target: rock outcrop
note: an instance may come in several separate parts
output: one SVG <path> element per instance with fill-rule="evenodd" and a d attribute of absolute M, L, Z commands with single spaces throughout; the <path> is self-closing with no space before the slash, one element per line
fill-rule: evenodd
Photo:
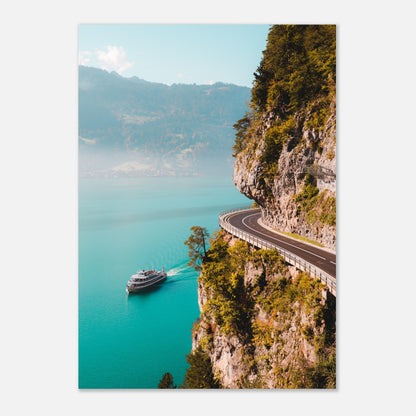
<path fill-rule="evenodd" d="M 245 299 L 243 303 L 236 302 L 232 303 L 234 310 L 226 313 L 231 315 L 239 313 L 239 307 L 247 313 L 247 320 L 227 329 L 222 319 L 215 313 L 216 302 L 209 303 L 221 296 L 220 290 L 206 281 L 203 272 L 199 280 L 198 295 L 201 317 L 194 327 L 192 339 L 193 352 L 200 348 L 209 355 L 212 365 L 212 371 L 222 388 L 286 388 L 315 387 L 311 374 L 316 372 L 325 350 L 326 361 L 332 353 L 335 361 L 333 346 L 334 328 L 333 299 L 320 282 L 299 271 L 280 260 L 276 261 L 276 255 L 263 250 L 257 251 L 253 250 L 247 256 L 243 273 L 240 277 L 244 286 Z M 334 387 L 336 378 L 325 374 L 323 378 L 326 384 L 319 387 Z M 227 242 L 229 249 L 237 240 L 223 232 L 220 238 Z M 224 275 L 224 280 L 231 277 Z"/>
<path fill-rule="evenodd" d="M 253 138 L 254 146 L 249 146 L 237 155 L 234 170 L 234 182 L 239 191 L 258 203 L 261 209 L 263 222 L 267 225 L 284 232 L 295 233 L 319 242 L 331 249 L 336 250 L 336 228 L 335 221 L 325 221 L 325 210 L 331 209 L 331 214 L 335 215 L 336 179 L 336 146 L 335 101 L 331 109 L 331 113 L 322 129 L 308 128 L 308 116 L 303 120 L 298 120 L 298 125 L 294 136 L 284 144 L 277 163 L 278 169 L 277 173 L 271 177 L 265 178 L 266 165 L 262 158 L 265 145 L 265 137 L 274 117 L 272 113 L 264 114 L 263 123 Z M 318 203 L 312 208 L 310 212 L 301 210 L 296 198 L 302 191 L 305 185 L 305 178 L 307 174 L 312 175 L 315 179 L 319 193 L 316 198 Z M 324 204 L 331 197 L 331 204 Z"/>
<path fill-rule="evenodd" d="M 233 126 L 237 130 L 234 151 L 236 159 L 234 170 L 234 183 L 241 192 L 258 203 L 261 208 L 263 223 L 284 232 L 294 233 L 315 240 L 332 249 L 336 248 L 336 27 L 331 25 L 276 25 L 270 29 L 267 46 L 255 75 L 249 112 Z"/>
<path fill-rule="evenodd" d="M 331 249 L 336 250 L 336 32 L 333 25 L 277 25 L 270 28 L 267 46 L 255 75 L 249 111 L 235 123 L 236 137 L 233 149 L 235 160 L 233 180 L 238 190 L 257 203 L 261 210 L 263 223 L 267 226 L 288 233 L 294 233 L 318 242 Z M 220 386 L 224 388 L 335 388 L 335 300 L 322 283 L 286 264 L 275 250 L 257 250 L 222 231 L 214 240 L 206 256 L 198 282 L 198 298 L 201 315 L 193 330 L 193 357 L 205 364 L 199 372 L 196 364 L 192 369 L 200 382 L 207 373 L 217 381 L 203 384 L 209 388 Z"/>

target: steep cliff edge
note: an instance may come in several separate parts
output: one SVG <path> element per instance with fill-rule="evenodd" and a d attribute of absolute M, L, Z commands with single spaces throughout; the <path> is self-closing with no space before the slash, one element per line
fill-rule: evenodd
<path fill-rule="evenodd" d="M 195 388 L 336 388 L 336 359 L 335 300 L 323 283 L 285 263 L 275 250 L 257 250 L 221 230 L 213 240 L 204 260 L 198 283 L 198 297 L 201 314 L 193 329 L 193 348 L 188 360 L 191 366 L 186 378 L 188 384 Z M 234 170 L 234 183 L 240 191 L 259 205 L 265 225 L 314 240 L 332 249 L 336 250 L 336 106 L 335 83 L 335 25 L 277 25 L 270 29 L 267 46 L 255 76 L 249 112 L 235 124 L 236 138 L 233 149 L 236 160 Z"/>
<path fill-rule="evenodd" d="M 321 283 L 285 264 L 282 258 L 274 251 L 250 249 L 246 243 L 235 239 L 221 231 L 211 246 L 199 280 L 198 295 L 201 316 L 194 326 L 192 354 L 208 357 L 212 367 L 211 372 L 218 386 L 225 388 L 335 388 L 335 327 L 334 300 Z"/>
<path fill-rule="evenodd" d="M 267 168 L 263 159 L 265 138 L 270 129 L 264 128 L 256 137 L 256 146 L 251 147 L 238 154 L 234 169 L 234 182 L 239 191 L 257 202 L 261 209 L 263 222 L 267 225 L 284 232 L 295 233 L 319 242 L 331 249 L 336 250 L 336 166 L 335 107 L 321 131 L 306 128 L 305 123 L 299 126 L 298 136 L 292 137 L 299 143 L 291 150 L 291 141 L 285 143 L 277 162 L 278 172 L 269 176 L 265 175 Z"/>
<path fill-rule="evenodd" d="M 274 26 L 269 33 L 268 44 L 257 72 L 252 94 L 251 111 L 235 125 L 237 131 L 234 152 L 236 159 L 234 170 L 234 182 L 239 191 L 257 202 L 261 209 L 263 223 L 284 232 L 295 233 L 319 242 L 332 249 L 336 250 L 336 106 L 335 83 L 335 26 Z"/>

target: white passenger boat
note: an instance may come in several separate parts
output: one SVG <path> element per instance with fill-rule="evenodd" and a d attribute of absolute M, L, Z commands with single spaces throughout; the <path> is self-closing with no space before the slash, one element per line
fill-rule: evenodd
<path fill-rule="evenodd" d="M 137 272 L 137 274 L 132 275 L 126 286 L 126 292 L 131 293 L 138 292 L 151 287 L 159 284 L 166 280 L 167 276 L 163 267 L 162 271 L 152 270 L 141 270 Z"/>

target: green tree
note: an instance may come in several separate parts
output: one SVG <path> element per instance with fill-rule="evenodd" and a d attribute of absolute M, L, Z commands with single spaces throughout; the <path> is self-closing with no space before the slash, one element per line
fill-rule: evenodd
<path fill-rule="evenodd" d="M 173 383 L 173 377 L 171 373 L 167 372 L 163 375 L 163 376 L 158 385 L 158 388 L 161 389 L 175 389 L 176 387 Z"/>
<path fill-rule="evenodd" d="M 190 367 L 187 369 L 184 382 L 184 387 L 192 389 L 220 388 L 218 381 L 216 381 L 212 373 L 212 365 L 209 356 L 199 347 L 194 351 L 190 353 L 192 354 L 186 355 L 186 359 Z"/>
<path fill-rule="evenodd" d="M 244 146 L 244 138 L 246 134 L 247 130 L 250 125 L 250 119 L 249 114 L 247 111 L 245 116 L 246 117 L 244 117 L 236 122 L 233 126 L 233 127 L 236 131 L 236 136 L 235 143 L 233 147 L 233 156 L 234 156 L 243 150 Z"/>
<path fill-rule="evenodd" d="M 209 235 L 205 227 L 194 226 L 189 229 L 193 232 L 188 239 L 183 243 L 189 247 L 188 255 L 191 258 L 187 265 L 200 272 L 201 268 L 202 260 L 206 258 L 207 249 L 206 246 L 209 236 Z"/>
<path fill-rule="evenodd" d="M 309 126 L 318 129 L 322 129 L 328 116 L 335 97 L 336 69 L 336 25 L 273 25 L 269 31 L 267 45 L 257 71 L 255 72 L 250 105 L 251 112 L 247 112 L 244 117 L 234 124 L 236 132 L 233 150 L 233 157 L 237 156 L 239 152 L 249 147 L 253 140 L 257 140 L 259 129 L 266 115 L 269 119 L 271 130 L 266 138 L 264 159 L 265 165 L 276 163 L 280 154 L 282 145 L 296 134 L 295 125 L 307 116 Z"/>

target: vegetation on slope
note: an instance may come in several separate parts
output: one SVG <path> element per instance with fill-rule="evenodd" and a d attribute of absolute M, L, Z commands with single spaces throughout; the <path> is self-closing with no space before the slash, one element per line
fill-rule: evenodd
<path fill-rule="evenodd" d="M 163 376 L 158 385 L 158 388 L 161 389 L 174 389 L 177 387 L 174 385 L 172 373 L 166 372 Z"/>
<path fill-rule="evenodd" d="M 250 91 L 247 87 L 241 87 L 230 84 L 217 83 L 213 85 L 196 85 L 174 84 L 170 86 L 158 83 L 144 81 L 136 77 L 126 78 L 119 75 L 95 68 L 79 66 L 79 134 L 84 140 L 79 139 L 80 153 L 90 155 L 88 162 L 88 169 L 98 169 L 96 158 L 91 156 L 103 153 L 108 157 L 117 151 L 117 164 L 140 157 L 156 159 L 165 170 L 169 164 L 172 169 L 179 172 L 189 166 L 197 171 L 201 171 L 201 162 L 214 157 L 217 164 L 228 166 L 227 159 L 231 149 L 233 140 L 232 124 L 244 114 Z"/>
<path fill-rule="evenodd" d="M 186 356 L 187 361 L 190 366 L 187 370 L 182 388 L 197 389 L 203 389 L 220 388 L 220 383 L 214 377 L 212 373 L 212 365 L 208 354 L 199 347 Z"/>
<path fill-rule="evenodd" d="M 275 124 L 271 129 L 274 133 L 269 135 L 270 146 L 274 142 L 282 142 L 290 138 L 302 118 L 308 114 L 307 127 L 312 128 L 321 128 L 324 124 L 330 108 L 335 93 L 336 71 L 336 28 L 332 25 L 276 25 L 271 28 L 268 37 L 268 43 L 262 59 L 256 73 L 251 99 L 251 110 L 233 126 L 237 130 L 234 151 L 234 155 L 242 151 L 249 140 L 250 133 L 254 133 L 259 124 L 259 120 L 264 113 L 273 112 Z M 273 159 L 271 148 L 265 159 Z"/>
<path fill-rule="evenodd" d="M 279 171 L 279 158 L 284 150 L 293 156 L 291 160 L 295 161 L 295 156 L 299 151 L 308 160 L 303 167 L 305 173 L 312 161 L 311 154 L 319 155 L 323 153 L 325 131 L 331 126 L 335 126 L 336 86 L 336 27 L 332 25 L 274 25 L 269 32 L 267 46 L 255 75 L 251 96 L 250 110 L 234 126 L 236 134 L 233 150 L 233 157 L 241 157 L 249 172 L 254 161 L 258 162 L 258 170 L 257 186 L 266 201 L 271 200 L 277 196 L 273 193 L 275 183 L 285 171 Z M 304 188 L 293 200 L 298 203 L 298 215 L 302 212 L 308 213 L 306 218 L 309 225 L 319 226 L 318 222 L 335 227 L 336 211 L 336 196 L 325 193 L 318 195 L 319 191 L 315 184 L 306 177 Z M 313 133 L 314 140 L 305 141 L 304 134 L 308 130 Z M 334 154 L 333 148 L 326 152 L 326 160 L 333 160 Z"/>
<path fill-rule="evenodd" d="M 197 271 L 201 271 L 201 265 L 202 261 L 206 258 L 206 254 L 207 246 L 209 235 L 207 230 L 203 227 L 198 226 L 194 226 L 189 229 L 193 232 L 188 239 L 183 243 L 188 246 L 188 253 L 190 260 L 187 265 Z"/>
<path fill-rule="evenodd" d="M 199 342 L 199 352 L 209 354 L 213 348 L 213 339 L 215 335 L 236 336 L 244 347 L 246 373 L 239 382 L 241 387 L 264 387 L 266 378 L 273 380 L 274 388 L 335 388 L 335 315 L 334 306 L 322 301 L 322 284 L 305 273 L 299 273 L 295 279 L 291 278 L 288 268 L 282 257 L 272 250 L 260 250 L 252 251 L 245 242 L 239 241 L 230 247 L 219 233 L 212 243 L 203 266 L 199 282 L 207 293 L 208 298 L 203 307 L 200 321 L 195 325 L 194 332 L 203 329 L 204 336 Z M 314 364 L 306 361 L 301 353 L 293 353 L 289 344 L 289 339 L 304 340 L 314 348 L 316 356 Z M 260 270 L 253 280 L 247 282 L 247 263 Z M 258 313 L 259 309 L 269 317 L 268 321 L 260 320 Z M 287 354 L 293 354 L 293 358 L 289 364 L 282 364 Z M 248 374 L 256 374 L 255 382 L 248 383 Z M 197 375 L 196 363 L 191 364 L 190 372 Z M 309 324 L 302 324 L 301 315 L 309 317 Z"/>
<path fill-rule="evenodd" d="M 234 157 L 250 143 L 251 136 L 256 135 L 263 122 L 262 116 L 267 113 L 272 114 L 273 122 L 266 136 L 266 146 L 263 157 L 266 164 L 277 162 L 282 144 L 295 137 L 296 133 L 303 124 L 309 128 L 322 129 L 328 116 L 335 97 L 336 67 L 336 35 L 335 26 L 329 25 L 276 25 L 271 28 L 268 37 L 268 43 L 260 64 L 255 75 L 254 85 L 251 92 L 251 111 L 233 125 L 236 131 L 236 138 L 234 148 Z"/>
<path fill-rule="evenodd" d="M 303 212 L 306 216 L 306 219 L 309 224 L 317 224 L 318 222 L 332 226 L 336 226 L 336 199 L 334 196 L 328 195 L 326 191 L 319 193 L 319 190 L 316 186 L 316 180 L 312 175 L 306 174 L 304 186 L 301 192 L 294 196 L 294 200 L 299 204 L 297 214 L 298 215 Z"/>
<path fill-rule="evenodd" d="M 304 108 L 320 97 L 328 96 L 335 80 L 336 67 L 335 44 L 335 25 L 277 25 L 272 27 L 269 33 L 267 47 L 263 54 L 263 58 L 255 74 L 255 82 L 252 91 L 252 101 L 255 111 L 274 110 L 279 117 L 286 118 Z"/>
<path fill-rule="evenodd" d="M 305 273 L 291 271 L 276 251 L 254 250 L 241 240 L 230 246 L 220 232 L 211 242 L 209 250 L 196 252 L 203 260 L 199 284 L 206 297 L 201 313 L 201 317 L 194 326 L 194 334 L 198 333 L 198 348 L 186 357 L 190 365 L 183 385 L 205 388 L 221 387 L 221 374 L 213 374 L 214 355 L 221 355 L 217 340 L 237 338 L 243 357 L 241 366 L 244 370 L 237 383 L 242 388 L 268 387 L 281 388 L 335 388 L 336 378 L 335 305 L 330 295 L 325 299 L 322 284 Z M 307 147 L 308 155 L 322 155 L 324 145 L 320 138 L 327 125 L 335 124 L 336 38 L 335 25 L 277 25 L 270 29 L 267 46 L 255 75 L 251 96 L 250 111 L 233 125 L 236 131 L 232 155 L 237 158 L 244 154 L 248 172 L 255 157 L 260 166 L 257 185 L 268 198 L 272 196 L 271 185 L 279 173 L 278 161 L 283 151 L 295 153 Z M 297 179 L 303 182 L 303 189 L 291 199 L 298 204 L 297 215 L 304 215 L 309 224 L 315 225 L 319 223 L 336 226 L 336 197 L 325 191 L 319 192 L 315 177 L 304 173 Z M 311 130 L 314 138 L 305 145 L 304 130 Z M 328 150 L 326 157 L 330 161 L 335 155 Z M 255 153 L 261 145 L 262 152 Z"/>

